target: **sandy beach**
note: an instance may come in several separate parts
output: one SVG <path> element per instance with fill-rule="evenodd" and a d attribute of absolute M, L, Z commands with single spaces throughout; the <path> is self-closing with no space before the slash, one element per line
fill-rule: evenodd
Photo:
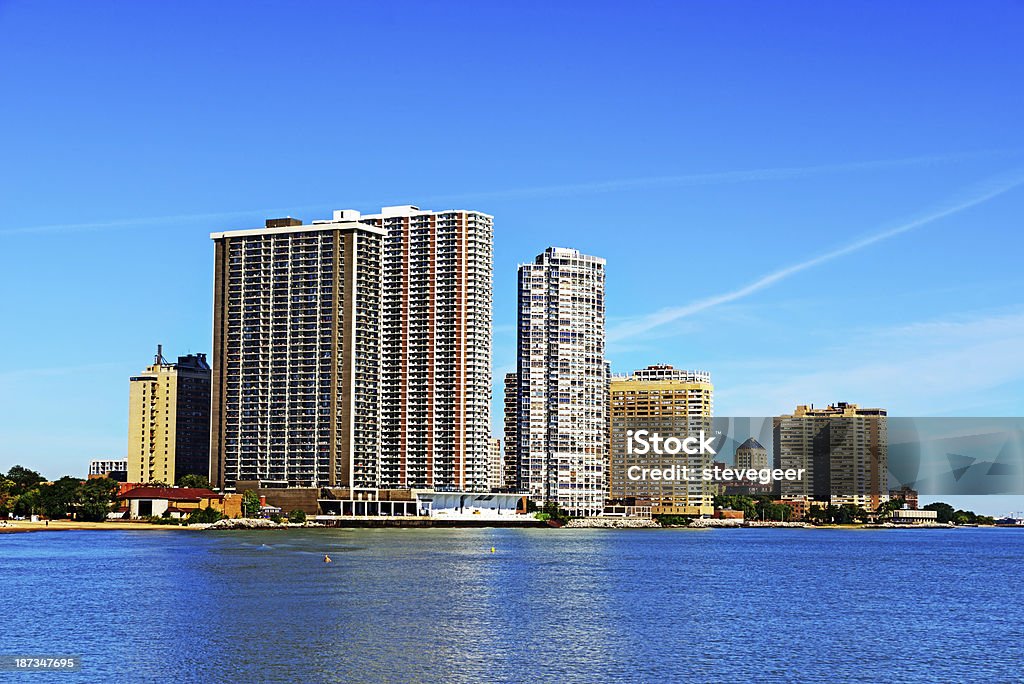
<path fill-rule="evenodd" d="M 48 526 L 45 521 L 37 522 L 9 520 L 10 521 L 0 521 L 0 534 L 9 533 L 44 531 L 83 530 L 188 530 L 188 527 L 172 525 L 159 525 L 143 522 L 112 521 L 102 522 L 88 522 L 63 520 L 59 521 L 49 521 Z"/>

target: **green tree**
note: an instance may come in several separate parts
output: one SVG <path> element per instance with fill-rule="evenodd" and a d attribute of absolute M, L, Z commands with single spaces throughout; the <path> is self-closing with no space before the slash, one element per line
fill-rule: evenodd
<path fill-rule="evenodd" d="M 937 522 L 943 524 L 948 523 L 953 521 L 956 511 L 953 506 L 943 502 L 936 502 L 924 506 L 923 510 L 937 511 Z"/>
<path fill-rule="evenodd" d="M 209 489 L 211 488 L 211 484 L 206 476 L 195 474 L 184 474 L 178 480 L 178 486 L 188 488 L 198 488 Z"/>
<path fill-rule="evenodd" d="M 289 513 L 288 520 L 293 523 L 300 524 L 305 523 L 307 518 L 306 512 L 300 509 L 295 509 Z"/>
<path fill-rule="evenodd" d="M 758 518 L 758 513 L 754 499 L 752 497 L 744 495 L 727 495 L 721 494 L 714 497 L 714 506 L 717 508 L 729 509 L 743 512 L 745 519 L 749 520 Z"/>
<path fill-rule="evenodd" d="M 188 516 L 188 523 L 213 523 L 219 521 L 224 517 L 222 513 L 208 505 L 205 509 L 196 509 L 190 512 Z"/>
<path fill-rule="evenodd" d="M 567 510 L 561 508 L 554 502 L 549 502 L 542 507 L 541 512 L 549 517 L 547 519 L 553 520 L 561 522 L 566 522 L 573 517 Z"/>
<path fill-rule="evenodd" d="M 14 465 L 7 473 L 6 478 L 14 483 L 13 490 L 15 494 L 21 494 L 37 487 L 42 483 L 45 482 L 45 478 L 39 473 L 19 465 Z"/>
<path fill-rule="evenodd" d="M 14 514 L 20 516 L 30 516 L 42 512 L 42 496 L 38 487 L 26 491 L 16 497 L 13 507 Z"/>
<path fill-rule="evenodd" d="M 12 514 L 15 506 L 18 500 L 18 496 L 15 492 L 16 483 L 0 474 L 0 517 L 5 518 Z"/>
<path fill-rule="evenodd" d="M 159 480 L 154 480 L 146 483 L 145 482 L 145 486 L 166 488 L 172 486 L 165 481 Z"/>
<path fill-rule="evenodd" d="M 241 508 L 244 518 L 254 518 L 259 517 L 260 509 L 261 505 L 259 495 L 253 490 L 248 490 L 243 493 Z"/>
<path fill-rule="evenodd" d="M 78 517 L 84 520 L 93 521 L 106 521 L 107 515 L 111 510 L 113 501 L 120 484 L 116 481 L 108 478 L 92 478 L 81 484 L 78 491 Z"/>
<path fill-rule="evenodd" d="M 39 491 L 42 510 L 49 519 L 59 519 L 67 517 L 68 513 L 72 512 L 77 501 L 81 481 L 77 478 L 70 476 L 65 476 L 51 484 L 42 486 Z"/>
<path fill-rule="evenodd" d="M 882 502 L 876 510 L 876 514 L 879 521 L 883 521 L 887 519 L 891 518 L 891 513 L 901 509 L 906 502 L 902 499 L 890 499 L 890 501 Z"/>

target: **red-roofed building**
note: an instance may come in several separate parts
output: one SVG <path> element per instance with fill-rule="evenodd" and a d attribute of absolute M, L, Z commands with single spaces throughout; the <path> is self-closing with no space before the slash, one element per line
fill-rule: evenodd
<path fill-rule="evenodd" d="M 224 496 L 209 489 L 198 488 L 137 486 L 118 495 L 118 502 L 128 509 L 130 518 L 136 519 L 140 518 L 168 516 L 176 518 L 187 517 L 191 511 L 210 507 L 222 511 Z"/>

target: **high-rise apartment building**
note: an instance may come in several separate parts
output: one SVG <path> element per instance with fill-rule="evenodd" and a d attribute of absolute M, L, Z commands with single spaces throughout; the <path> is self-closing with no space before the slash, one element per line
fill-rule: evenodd
<path fill-rule="evenodd" d="M 605 360 L 605 260 L 570 249 L 550 247 L 537 257 L 534 263 L 519 266 L 518 347 L 518 425 L 519 483 L 538 504 L 552 503 L 577 515 L 597 515 L 604 509 L 608 430 L 607 415 L 607 368 Z"/>
<path fill-rule="evenodd" d="M 255 482 L 264 487 L 321 487 L 373 488 L 378 486 L 380 442 L 378 424 L 380 409 L 381 294 L 384 230 L 358 222 L 358 212 L 335 211 L 333 219 L 304 225 L 297 219 L 270 219 L 264 228 L 215 233 L 214 363 L 210 476 L 215 486 L 231 487 L 240 482 Z"/>
<path fill-rule="evenodd" d="M 740 469 L 751 469 L 762 470 L 770 467 L 767 449 L 754 438 L 752 436 L 742 443 L 735 451 L 735 468 Z"/>
<path fill-rule="evenodd" d="M 490 438 L 489 443 L 489 479 L 488 481 L 489 489 L 493 491 L 502 489 L 504 481 L 504 466 L 501 441 L 500 438 Z"/>
<path fill-rule="evenodd" d="M 415 487 L 487 491 L 490 429 L 492 287 L 493 275 L 493 217 L 473 210 L 425 211 L 413 206 L 393 206 L 358 220 L 384 230 L 382 359 L 380 487 L 395 488 Z"/>
<path fill-rule="evenodd" d="M 519 413 L 518 390 L 518 373 L 513 372 L 505 374 L 504 383 L 504 465 L 505 469 L 503 479 L 505 489 L 518 489 L 518 419 Z"/>
<path fill-rule="evenodd" d="M 209 471 L 211 371 L 204 354 L 180 356 L 174 364 L 164 359 L 159 345 L 153 362 L 143 373 L 130 378 L 129 414 L 129 431 L 127 461 L 128 481 L 137 483 L 156 482 L 175 484 L 178 478 L 186 474 L 207 475 Z"/>
<path fill-rule="evenodd" d="M 856 404 L 839 403 L 823 408 L 801 405 L 793 413 L 774 418 L 774 439 L 775 467 L 785 469 L 803 469 L 805 473 L 801 480 L 779 482 L 781 498 L 814 500 L 838 505 L 850 503 L 873 511 L 888 498 L 887 429 L 886 410 L 877 408 L 861 408 Z"/>
<path fill-rule="evenodd" d="M 714 389 L 709 372 L 676 369 L 669 365 L 654 365 L 625 376 L 613 377 L 611 384 L 611 402 L 609 494 L 612 500 L 632 499 L 651 505 L 666 513 L 699 514 L 703 512 L 699 508 L 713 505 L 714 490 L 710 482 L 701 480 L 629 478 L 630 468 L 636 466 L 640 469 L 686 467 L 689 474 L 698 474 L 713 466 L 714 454 L 706 453 L 655 454 L 653 448 L 644 453 L 638 441 L 630 454 L 631 435 L 639 431 L 657 433 L 663 438 L 673 437 L 680 440 L 703 433 L 710 436 Z"/>

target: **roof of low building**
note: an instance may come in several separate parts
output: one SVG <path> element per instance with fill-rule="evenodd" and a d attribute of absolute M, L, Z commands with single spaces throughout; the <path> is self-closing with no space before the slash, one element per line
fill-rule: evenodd
<path fill-rule="evenodd" d="M 203 488 L 163 487 L 141 486 L 131 489 L 119 495 L 118 500 L 131 499 L 162 499 L 170 501 L 197 501 L 201 499 L 222 498 L 221 495 L 209 489 Z"/>

